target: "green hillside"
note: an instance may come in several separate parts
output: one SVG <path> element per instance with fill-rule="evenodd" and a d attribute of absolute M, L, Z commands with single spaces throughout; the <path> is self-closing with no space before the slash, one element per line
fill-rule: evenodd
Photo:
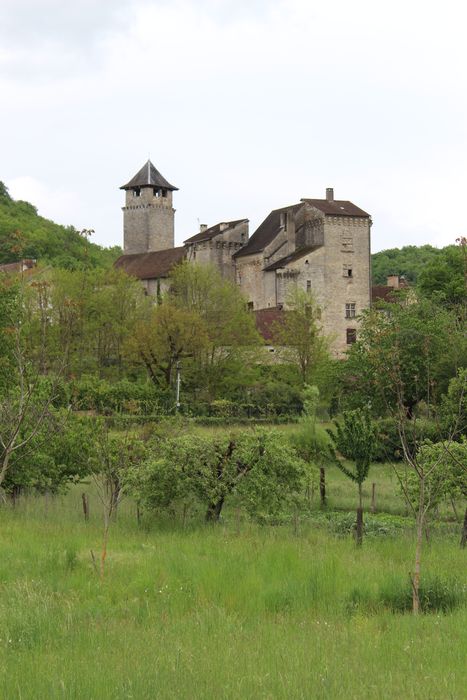
<path fill-rule="evenodd" d="M 32 258 L 51 265 L 72 270 L 87 267 L 110 267 L 114 261 L 121 253 L 121 249 L 117 246 L 105 248 L 90 242 L 72 226 L 62 226 L 38 215 L 37 210 L 33 205 L 25 201 L 13 200 L 4 184 L 0 181 L 0 264 L 16 261 L 21 258 Z"/>
<path fill-rule="evenodd" d="M 432 266 L 454 265 L 457 269 L 461 264 L 462 253 L 459 246 L 451 245 L 440 249 L 430 245 L 415 246 L 411 245 L 400 248 L 394 248 L 381 251 L 372 255 L 373 284 L 385 284 L 388 275 L 402 275 L 411 283 L 417 282 L 421 272 L 425 270 L 427 265 Z"/>

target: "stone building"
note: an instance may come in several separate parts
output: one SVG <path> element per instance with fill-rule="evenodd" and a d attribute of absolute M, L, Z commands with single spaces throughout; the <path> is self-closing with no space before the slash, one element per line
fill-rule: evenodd
<path fill-rule="evenodd" d="M 298 287 L 313 296 L 321 307 L 323 331 L 331 338 L 333 351 L 340 356 L 356 338 L 358 314 L 370 305 L 370 238 L 371 218 L 367 213 L 349 201 L 335 200 L 332 188 L 326 189 L 326 199 L 301 199 L 299 203 L 272 211 L 249 239 L 247 219 L 219 223 L 210 227 L 202 226 L 200 231 L 186 240 L 183 247 L 174 247 L 174 225 L 173 192 L 177 190 L 149 162 L 122 188 L 126 193 L 124 212 L 124 255 L 117 260 L 116 265 L 142 280 L 149 295 L 157 295 L 166 290 L 171 268 L 183 259 L 216 265 L 224 277 L 237 281 L 243 292 L 249 307 L 262 319 L 264 315 L 257 312 L 268 309 L 286 310 L 290 288 Z"/>

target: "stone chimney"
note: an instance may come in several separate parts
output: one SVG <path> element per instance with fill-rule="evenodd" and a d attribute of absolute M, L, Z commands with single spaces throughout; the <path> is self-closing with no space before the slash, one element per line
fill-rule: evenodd
<path fill-rule="evenodd" d="M 222 222 L 220 224 L 220 230 L 221 232 L 225 230 L 229 227 L 228 223 Z"/>
<path fill-rule="evenodd" d="M 200 231 L 201 233 L 207 230 L 208 226 L 205 224 L 200 224 Z"/>
<path fill-rule="evenodd" d="M 326 200 L 329 202 L 333 202 L 334 200 L 334 192 L 333 188 L 328 188 L 330 187 L 326 188 Z"/>
<path fill-rule="evenodd" d="M 400 283 L 401 281 L 399 275 L 391 275 L 387 277 L 387 286 L 392 288 L 395 289 L 399 289 L 401 285 Z"/>

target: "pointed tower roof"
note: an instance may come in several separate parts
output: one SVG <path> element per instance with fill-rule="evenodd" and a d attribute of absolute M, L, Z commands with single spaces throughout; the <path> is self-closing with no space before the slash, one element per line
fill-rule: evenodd
<path fill-rule="evenodd" d="M 119 188 L 125 190 L 126 190 L 138 187 L 145 187 L 149 186 L 154 187 L 158 187 L 173 191 L 178 190 L 178 188 L 170 184 L 155 167 L 149 159 L 147 162 L 129 182 Z"/>

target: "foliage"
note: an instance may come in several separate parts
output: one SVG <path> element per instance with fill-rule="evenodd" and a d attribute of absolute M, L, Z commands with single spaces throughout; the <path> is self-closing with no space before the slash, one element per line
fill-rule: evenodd
<path fill-rule="evenodd" d="M 87 419 L 60 411 L 54 414 L 52 423 L 42 424 L 35 439 L 32 447 L 26 446 L 16 452 L 11 460 L 11 464 L 2 486 L 6 493 L 14 494 L 26 489 L 31 489 L 53 493 L 64 492 L 70 483 L 78 482 L 90 473 L 90 462 L 95 446 L 96 435 L 94 425 Z"/>
<path fill-rule="evenodd" d="M 206 348 L 208 344 L 208 334 L 206 324 L 197 312 L 183 309 L 168 302 L 157 306 L 150 311 L 147 318 L 137 323 L 132 334 L 128 336 L 125 345 L 125 352 L 126 358 L 135 364 L 140 364 L 146 369 L 149 377 L 156 386 L 170 387 L 174 379 L 175 368 L 182 359 L 198 357 Z"/>
<path fill-rule="evenodd" d="M 40 278 L 30 285 L 25 296 L 27 323 L 26 329 L 35 362 L 40 365 L 41 371 L 47 372 L 66 359 L 68 375 L 78 376 L 84 373 L 97 372 L 111 376 L 119 375 L 123 367 L 123 344 L 125 339 L 132 334 L 134 326 L 146 312 L 148 302 L 139 281 L 130 277 L 119 269 L 74 271 L 55 270 L 46 278 Z M 40 357 L 36 348 L 44 348 L 45 357 Z"/>
<path fill-rule="evenodd" d="M 273 330 L 275 343 L 287 350 L 282 353 L 283 359 L 297 365 L 300 371 L 303 384 L 311 381 L 313 376 L 328 357 L 328 340 L 323 334 L 320 322 L 321 310 L 312 295 L 298 288 L 293 288 L 288 296 L 287 301 L 287 309 L 284 314 L 284 318 L 275 324 Z"/>
<path fill-rule="evenodd" d="M 374 284 L 385 285 L 388 276 L 395 275 L 403 276 L 410 284 L 415 284 L 425 269 L 435 269 L 444 265 L 452 256 L 456 257 L 458 251 L 457 246 L 453 245 L 440 249 L 430 245 L 415 246 L 411 245 L 400 248 L 388 249 L 372 254 L 372 271 Z"/>
<path fill-rule="evenodd" d="M 442 396 L 440 410 L 441 423 L 446 434 L 452 434 L 454 438 L 467 434 L 467 368 L 460 368 L 458 372 L 457 376 L 452 378 L 449 384 L 447 393 Z"/>
<path fill-rule="evenodd" d="M 258 517 L 266 513 L 275 513 L 299 493 L 304 472 L 304 466 L 280 435 L 269 432 L 244 433 L 210 436 L 192 435 L 169 439 L 157 445 L 144 464 L 136 467 L 129 473 L 129 485 L 138 500 L 150 508 L 164 508 L 181 506 L 185 509 L 197 504 L 204 506 L 207 520 L 218 520 L 227 497 L 235 495 L 250 514 Z"/>
<path fill-rule="evenodd" d="M 171 274 L 171 285 L 168 297 L 171 304 L 184 311 L 198 316 L 204 326 L 207 341 L 193 353 L 193 359 L 185 375 L 184 383 L 188 391 L 194 391 L 197 400 L 211 401 L 227 395 L 233 390 L 251 383 L 251 378 L 255 371 L 256 356 L 255 347 L 261 346 L 261 339 L 255 328 L 254 317 L 247 311 L 246 302 L 239 288 L 235 283 L 223 278 L 218 269 L 213 266 L 183 262 L 175 267 Z"/>
<path fill-rule="evenodd" d="M 465 439 L 459 443 L 448 441 L 433 443 L 427 442 L 419 448 L 418 462 L 425 475 L 423 487 L 427 512 L 436 509 L 442 500 L 448 497 L 454 499 L 461 497 L 467 498 L 467 443 Z M 399 473 L 399 478 L 404 494 L 410 502 L 413 509 L 417 509 L 420 498 L 420 481 L 412 469 L 405 474 Z"/>
<path fill-rule="evenodd" d="M 23 258 L 33 258 L 57 267 L 71 270 L 101 267 L 109 268 L 121 253 L 121 249 L 117 246 L 107 248 L 91 243 L 72 226 L 64 227 L 38 215 L 36 208 L 27 202 L 12 200 L 4 184 L 0 182 L 0 264 L 16 261 Z"/>
<path fill-rule="evenodd" d="M 352 345 L 347 362 L 342 373 L 344 404 L 352 408 L 368 404 L 375 415 L 385 415 L 388 411 L 404 414 L 410 419 L 418 402 L 424 401 L 431 405 L 435 399 L 439 400 L 449 381 L 456 373 L 458 367 L 466 363 L 467 342 L 455 315 L 438 307 L 429 301 L 420 300 L 416 303 L 402 304 L 383 304 L 378 307 L 367 310 L 363 313 L 357 342 Z"/>
<path fill-rule="evenodd" d="M 404 457 L 399 429 L 399 424 L 397 418 L 393 416 L 375 420 L 374 422 L 375 432 L 376 432 L 372 460 L 376 462 L 398 462 L 404 459 Z M 436 442 L 442 439 L 446 434 L 438 421 L 432 419 L 422 418 L 418 418 L 404 423 L 404 435 L 410 454 L 415 454 L 420 445 L 426 440 Z"/>
<path fill-rule="evenodd" d="M 356 464 L 353 472 L 339 460 L 338 466 L 345 475 L 360 486 L 368 476 L 374 448 L 375 436 L 375 430 L 368 411 L 356 409 L 344 412 L 342 421 L 334 421 L 336 432 L 330 431 L 329 432 L 336 448 L 344 458 L 351 460 Z"/>

